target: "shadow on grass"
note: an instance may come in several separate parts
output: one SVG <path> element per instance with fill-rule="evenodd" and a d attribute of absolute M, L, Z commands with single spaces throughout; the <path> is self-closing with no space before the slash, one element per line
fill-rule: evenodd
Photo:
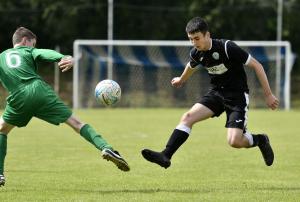
<path fill-rule="evenodd" d="M 201 190 L 203 191 L 192 189 L 124 189 L 122 190 L 77 190 L 78 192 L 85 193 L 95 193 L 108 194 L 125 193 L 141 193 L 146 194 L 161 193 L 165 192 L 166 193 L 193 193 L 206 192 L 210 192 L 206 190 L 207 191 Z"/>
<path fill-rule="evenodd" d="M 261 188 L 258 190 L 265 191 L 299 191 L 300 193 L 300 187 L 263 187 L 265 188 Z"/>
<path fill-rule="evenodd" d="M 93 190 L 73 189 L 47 189 L 48 193 L 49 191 L 58 192 L 64 192 L 62 193 L 73 192 L 87 194 L 93 194 L 91 193 L 98 194 L 115 194 L 120 193 L 118 194 L 135 193 L 147 194 L 160 193 L 180 193 L 184 194 L 184 193 L 188 194 L 195 193 L 207 193 L 212 191 L 206 190 L 184 189 L 129 189 L 109 190 Z M 37 189 L 18 189 L 14 188 L 10 189 L 11 188 L 5 187 L 9 189 L 6 189 L 5 192 L 17 192 L 37 192 Z"/>
<path fill-rule="evenodd" d="M 67 170 L 15 170 L 9 169 L 11 170 L 7 170 L 6 173 L 68 173 L 73 171 Z"/>
<path fill-rule="evenodd" d="M 148 189 L 127 189 L 105 190 L 95 190 L 73 189 L 47 189 L 48 192 L 61 192 L 65 193 L 69 192 L 73 192 L 85 194 L 117 194 L 136 193 L 144 194 L 163 193 L 179 193 L 184 194 L 203 193 L 218 192 L 222 192 L 225 190 L 217 189 L 165 189 L 158 189 L 150 188 Z M 260 188 L 259 191 L 278 191 L 282 192 L 283 191 L 296 192 L 300 192 L 300 187 L 268 187 L 270 188 L 264 187 L 266 188 Z M 5 192 L 35 192 L 38 190 L 36 189 L 19 189 L 13 188 L 11 189 L 7 187 L 8 189 L 5 190 Z M 254 189 L 257 190 L 257 188 Z"/>
<path fill-rule="evenodd" d="M 216 192 L 223 191 L 220 189 L 173 189 L 158 189 L 150 188 L 148 189 L 137 189 L 109 190 L 63 190 L 64 192 L 69 191 L 74 191 L 82 193 L 96 193 L 107 194 L 126 193 L 141 193 L 145 194 L 162 193 L 184 193 L 188 194 L 195 193 L 203 193 Z M 262 191 L 300 191 L 300 187 L 271 187 L 267 188 L 262 188 L 258 190 Z"/>

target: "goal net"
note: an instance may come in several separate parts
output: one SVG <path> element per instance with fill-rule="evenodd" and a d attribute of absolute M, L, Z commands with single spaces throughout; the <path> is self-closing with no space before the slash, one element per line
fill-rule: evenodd
<path fill-rule="evenodd" d="M 76 40 L 74 43 L 74 54 L 75 62 L 73 74 L 73 108 L 80 108 L 103 107 L 94 100 L 94 88 L 99 81 L 109 78 L 118 82 L 122 89 L 122 98 L 117 107 L 190 107 L 210 88 L 209 77 L 205 69 L 195 72 L 182 88 L 177 89 L 171 86 L 170 82 L 173 77 L 180 76 L 185 66 L 189 59 L 189 52 L 192 47 L 188 41 L 148 41 L 126 40 Z M 280 106 L 286 109 L 290 109 L 290 75 L 292 63 L 291 50 L 290 42 L 285 41 L 234 41 L 247 51 L 263 65 L 269 81 L 271 88 L 281 102 Z M 262 89 L 254 71 L 248 68 L 245 68 L 248 78 L 248 83 L 250 90 L 250 107 L 261 108 L 266 106 Z"/>

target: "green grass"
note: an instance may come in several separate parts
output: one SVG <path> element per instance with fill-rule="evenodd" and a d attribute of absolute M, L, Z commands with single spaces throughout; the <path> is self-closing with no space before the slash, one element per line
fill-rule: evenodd
<path fill-rule="evenodd" d="M 187 202 L 194 201 L 263 201 L 300 201 L 300 111 L 287 112 L 283 111 L 251 110 L 249 116 L 249 129 L 254 132 L 265 132 L 269 134 L 275 154 L 275 161 L 272 167 L 266 167 L 258 149 L 234 149 L 228 146 L 226 141 L 225 116 L 204 121 L 194 126 L 191 136 L 175 155 L 172 160 L 172 166 L 166 170 L 156 165 L 147 162 L 140 156 L 140 150 L 144 148 L 159 150 L 163 148 L 170 134 L 179 121 L 184 109 L 104 109 L 100 110 L 81 110 L 75 112 L 81 120 L 91 124 L 98 131 L 124 156 L 131 166 L 131 171 L 127 173 L 121 172 L 111 163 L 101 159 L 98 151 L 66 125 L 56 127 L 34 118 L 26 128 L 15 128 L 8 137 L 8 154 L 6 160 L 6 186 L 0 189 L 0 201 L 101 201 L 105 202 L 142 201 L 183 201 Z"/>

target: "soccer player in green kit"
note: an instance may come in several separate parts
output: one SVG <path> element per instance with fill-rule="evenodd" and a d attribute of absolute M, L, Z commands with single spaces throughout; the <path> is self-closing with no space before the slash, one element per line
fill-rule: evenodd
<path fill-rule="evenodd" d="M 82 122 L 72 114 L 70 108 L 66 106 L 53 90 L 37 73 L 37 61 L 57 62 L 60 69 L 64 72 L 70 69 L 73 65 L 73 58 L 70 56 L 65 56 L 53 50 L 45 49 L 39 49 L 35 48 L 36 40 L 36 35 L 24 27 L 19 27 L 12 36 L 13 48 L 6 50 L 0 54 L 0 79 L 2 84 L 9 94 L 4 112 L 0 119 L 0 186 L 5 185 L 4 168 L 4 161 L 7 149 L 7 135 L 15 126 L 19 127 L 23 127 L 28 124 L 32 117 L 36 117 L 54 125 L 58 125 L 61 123 L 66 123 L 89 142 L 102 152 L 102 157 L 107 160 L 112 161 L 117 167 L 123 171 L 129 171 L 130 169 L 126 161 L 121 157 L 119 153 L 112 148 L 91 126 Z"/>

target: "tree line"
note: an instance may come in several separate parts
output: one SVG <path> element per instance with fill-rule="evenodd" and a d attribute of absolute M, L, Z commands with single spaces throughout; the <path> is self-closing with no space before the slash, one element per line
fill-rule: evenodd
<path fill-rule="evenodd" d="M 196 16 L 200 16 L 206 19 L 209 23 L 211 34 L 213 38 L 225 38 L 233 40 L 276 40 L 277 18 L 277 0 L 271 0 L 262 1 L 258 0 L 157 0 L 141 1 L 143 0 L 114 0 L 114 39 L 151 40 L 187 40 L 185 32 L 185 26 L 189 19 Z M 62 52 L 66 54 L 72 54 L 72 49 L 73 41 L 77 39 L 107 39 L 107 16 L 108 4 L 107 0 L 13 0 L 9 1 L 5 0 L 0 0 L 0 12 L 1 18 L 0 25 L 1 29 L 0 36 L 0 52 L 11 47 L 11 37 L 15 29 L 20 26 L 24 26 L 32 30 L 38 37 L 37 47 L 44 48 L 53 48 L 59 44 Z M 300 0 L 283 0 L 283 26 L 282 39 L 290 41 L 296 57 L 296 61 L 293 71 L 293 76 L 300 74 L 299 66 L 297 58 L 297 54 L 300 48 L 300 37 L 298 37 L 300 26 L 298 26 L 300 17 Z"/>

